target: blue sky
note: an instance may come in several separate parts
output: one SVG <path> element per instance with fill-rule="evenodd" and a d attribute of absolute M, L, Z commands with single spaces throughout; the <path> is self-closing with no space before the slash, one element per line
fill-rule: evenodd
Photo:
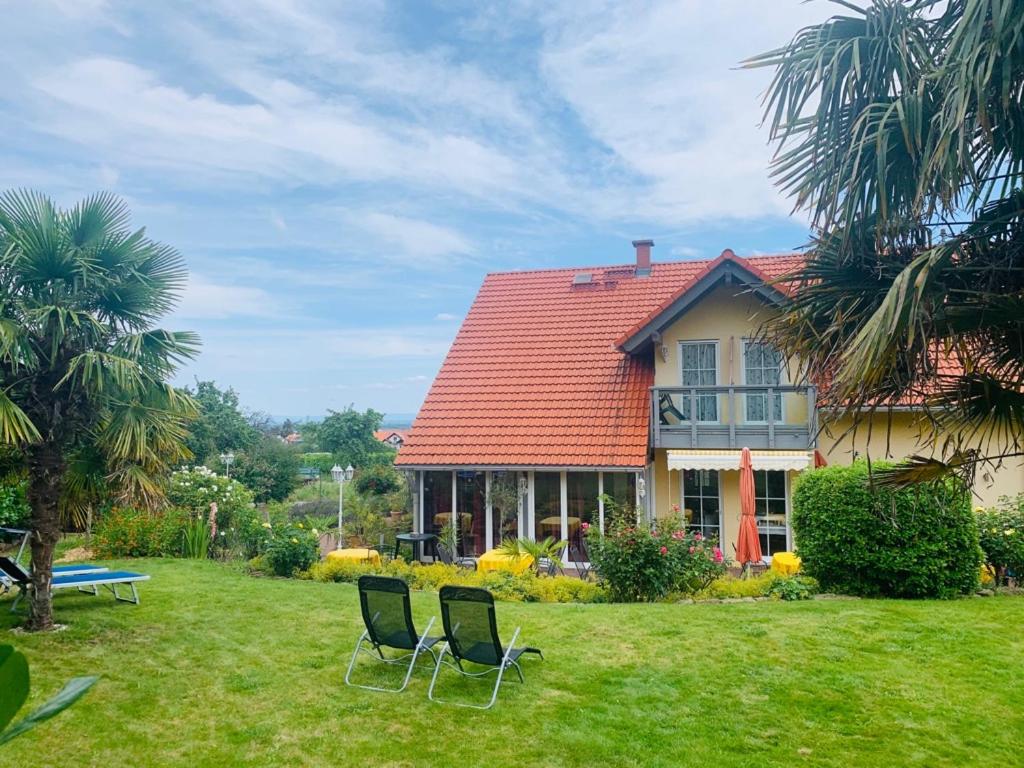
<path fill-rule="evenodd" d="M 629 262 L 632 238 L 653 237 L 655 260 L 713 257 L 727 246 L 742 254 L 791 250 L 806 241 L 806 226 L 766 178 L 769 155 L 759 102 L 770 73 L 735 70 L 741 58 L 784 43 L 800 26 L 827 17 L 837 6 L 793 0 L 480 4 L 475 2 L 315 2 L 268 0 L 174 3 L 36 0 L 4 3 L 0 48 L 5 84 L 0 93 L 0 188 L 32 186 L 67 204 L 95 189 L 113 190 L 130 202 L 136 224 L 180 250 L 192 271 L 189 289 L 166 327 L 199 331 L 204 352 L 178 379 L 210 378 L 237 389 L 246 407 L 277 415 L 314 416 L 348 405 L 409 413 L 417 410 L 483 277 L 488 271 Z"/>

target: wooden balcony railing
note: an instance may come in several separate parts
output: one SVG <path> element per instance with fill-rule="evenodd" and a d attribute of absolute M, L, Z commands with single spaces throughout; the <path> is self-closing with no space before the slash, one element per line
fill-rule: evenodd
<path fill-rule="evenodd" d="M 652 387 L 651 392 L 650 440 L 653 448 L 733 448 L 807 450 L 815 448 L 817 431 L 816 388 L 812 386 L 756 386 L 728 385 L 723 386 L 673 387 Z"/>

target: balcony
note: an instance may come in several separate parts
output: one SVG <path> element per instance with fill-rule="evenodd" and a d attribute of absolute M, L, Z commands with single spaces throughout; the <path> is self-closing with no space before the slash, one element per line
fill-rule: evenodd
<path fill-rule="evenodd" d="M 807 450 L 815 448 L 817 431 L 816 390 L 814 386 L 733 386 L 653 387 L 651 393 L 650 439 L 652 448 L 687 449 L 724 449 L 748 447 L 752 449 Z"/>

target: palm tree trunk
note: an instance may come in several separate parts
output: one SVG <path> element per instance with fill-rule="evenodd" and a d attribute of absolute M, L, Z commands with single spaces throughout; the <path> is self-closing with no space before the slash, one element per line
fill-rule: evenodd
<path fill-rule="evenodd" d="M 53 629 L 51 582 L 55 546 L 60 536 L 60 525 L 58 504 L 63 476 L 64 464 L 61 452 L 54 445 L 43 443 L 32 447 L 27 455 L 30 476 L 27 497 L 32 510 L 31 563 L 31 592 L 29 596 L 29 618 L 27 627 L 31 632 Z"/>

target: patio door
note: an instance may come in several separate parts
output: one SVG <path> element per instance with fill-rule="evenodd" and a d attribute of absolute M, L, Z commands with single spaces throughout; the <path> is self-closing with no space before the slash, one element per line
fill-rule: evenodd
<path fill-rule="evenodd" d="M 459 528 L 459 555 L 477 557 L 487 550 L 486 531 L 486 477 L 484 471 L 461 470 L 456 472 L 456 517 Z"/>

